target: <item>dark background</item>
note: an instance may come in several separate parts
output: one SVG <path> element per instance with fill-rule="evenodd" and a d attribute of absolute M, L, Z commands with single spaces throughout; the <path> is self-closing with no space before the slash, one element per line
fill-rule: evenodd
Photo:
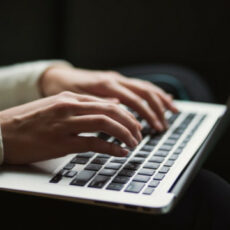
<path fill-rule="evenodd" d="M 174 1 L 168 0 L 131 0 L 41 0 L 9 0 L 0 2 L 0 66 L 21 62 L 42 59 L 50 59 L 59 58 L 67 60 L 79 67 L 99 69 L 110 69 L 133 65 L 167 63 L 180 65 L 191 69 L 199 73 L 212 91 L 217 103 L 225 103 L 230 91 L 230 58 L 229 31 L 230 15 L 229 11 L 230 7 L 229 0 L 208 1 L 198 0 L 178 0 Z M 210 157 L 205 167 L 209 168 L 229 180 L 230 176 L 228 152 L 229 131 L 228 130 Z"/>

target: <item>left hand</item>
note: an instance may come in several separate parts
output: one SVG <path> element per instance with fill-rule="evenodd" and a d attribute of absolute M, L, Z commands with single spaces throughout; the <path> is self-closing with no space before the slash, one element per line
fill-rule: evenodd
<path fill-rule="evenodd" d="M 171 96 L 155 85 L 147 81 L 136 79 L 128 78 L 114 71 L 96 71 L 79 69 L 67 66 L 53 66 L 44 73 L 40 80 L 40 87 L 44 96 L 50 96 L 66 90 L 82 94 L 88 94 L 100 97 L 109 98 L 117 98 L 122 103 L 133 109 L 141 116 L 148 121 L 149 124 L 158 131 L 162 131 L 167 129 L 168 125 L 165 119 L 164 114 L 165 110 L 170 110 L 175 113 L 178 111 L 174 104 Z M 143 103 L 144 99 L 147 103 Z"/>

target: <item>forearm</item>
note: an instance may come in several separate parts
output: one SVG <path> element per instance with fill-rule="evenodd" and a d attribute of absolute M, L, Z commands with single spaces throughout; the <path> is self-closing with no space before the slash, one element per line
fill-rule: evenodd
<path fill-rule="evenodd" d="M 0 68 L 0 110 L 25 103 L 42 97 L 38 84 L 39 79 L 40 77 L 46 69 L 53 65 L 68 65 L 68 63 L 64 61 L 59 61 L 53 60 L 51 61 L 39 61 L 13 65 L 6 67 Z"/>

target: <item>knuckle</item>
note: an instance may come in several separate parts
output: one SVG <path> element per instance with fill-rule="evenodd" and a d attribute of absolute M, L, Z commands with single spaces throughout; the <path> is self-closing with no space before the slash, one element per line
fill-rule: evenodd
<path fill-rule="evenodd" d="M 110 104 L 106 105 L 106 106 L 110 113 L 113 113 L 111 114 L 115 115 L 119 113 L 119 107 L 115 104 Z"/>
<path fill-rule="evenodd" d="M 122 137 L 126 139 L 126 138 L 130 138 L 132 135 L 130 131 L 126 128 L 123 128 L 122 127 L 121 132 Z"/>
<path fill-rule="evenodd" d="M 149 90 L 144 90 L 144 93 L 147 99 L 151 100 L 151 99 L 155 100 L 154 99 L 152 92 Z"/>
<path fill-rule="evenodd" d="M 59 98 L 55 101 L 54 106 L 55 110 L 60 111 L 66 111 L 75 107 L 76 107 L 76 105 L 77 103 L 72 102 L 74 101 L 69 100 L 66 98 L 60 97 L 62 98 Z"/>
<path fill-rule="evenodd" d="M 109 87 L 112 83 L 111 79 L 107 78 L 102 78 L 104 79 L 100 79 L 98 84 L 103 88 L 105 88 Z"/>
<path fill-rule="evenodd" d="M 72 97 L 71 98 L 75 95 L 73 92 L 69 91 L 64 91 L 60 93 L 59 94 L 60 97 L 68 98 Z"/>
<path fill-rule="evenodd" d="M 108 117 L 105 115 L 98 115 L 97 120 L 98 121 L 96 121 L 98 126 L 100 127 L 104 127 L 104 126 L 108 125 L 109 121 L 108 122 Z"/>
<path fill-rule="evenodd" d="M 116 71 L 112 70 L 108 70 L 110 71 L 107 71 L 107 74 L 114 77 L 119 77 L 120 75 L 120 73 Z"/>
<path fill-rule="evenodd" d="M 143 107 L 143 101 L 140 97 L 136 97 L 135 99 L 134 97 L 133 103 L 138 104 L 142 109 Z"/>

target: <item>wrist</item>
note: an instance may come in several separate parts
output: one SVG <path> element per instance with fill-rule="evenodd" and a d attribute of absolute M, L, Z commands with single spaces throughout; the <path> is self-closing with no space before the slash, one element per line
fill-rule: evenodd
<path fill-rule="evenodd" d="M 43 73 L 40 77 L 38 82 L 38 86 L 40 93 L 43 97 L 50 96 L 54 94 L 53 92 L 53 88 L 54 88 L 56 84 L 54 84 L 58 81 L 57 76 L 57 72 L 58 74 L 59 70 L 65 69 L 69 69 L 73 67 L 63 64 L 55 64 L 53 65 L 48 67 Z"/>

